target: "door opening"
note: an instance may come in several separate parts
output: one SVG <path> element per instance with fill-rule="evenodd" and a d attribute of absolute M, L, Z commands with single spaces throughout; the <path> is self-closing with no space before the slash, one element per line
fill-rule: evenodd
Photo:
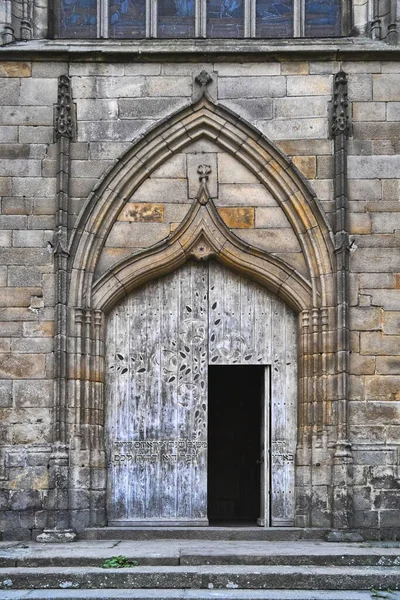
<path fill-rule="evenodd" d="M 208 447 L 208 517 L 211 523 L 256 523 L 260 515 L 260 460 L 262 409 L 265 367 L 261 366 L 219 366 L 209 366 Z"/>

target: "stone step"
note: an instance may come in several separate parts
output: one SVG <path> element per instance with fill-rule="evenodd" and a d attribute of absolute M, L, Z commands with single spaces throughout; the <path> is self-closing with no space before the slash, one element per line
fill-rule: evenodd
<path fill-rule="evenodd" d="M 230 527 L 222 527 L 210 526 L 208 527 L 119 527 L 88 528 L 79 534 L 80 540 L 139 540 L 166 539 L 209 540 L 256 541 L 295 541 L 303 539 L 325 540 L 330 530 L 319 528 L 298 528 L 282 527 L 266 528 L 254 526 Z"/>
<path fill-rule="evenodd" d="M 30 591 L 16 590 L 8 592 L 0 592 L 0 600 L 371 600 L 371 591 L 355 591 L 351 590 L 339 591 L 289 590 L 154 590 L 113 590 L 109 589 L 103 590 L 52 590 L 36 590 Z M 381 598 L 386 597 L 390 600 L 400 600 L 400 593 L 392 592 L 386 595 L 383 591 Z"/>
<path fill-rule="evenodd" d="M 396 567 L 324 567 L 320 566 L 304 567 L 282 566 L 249 566 L 245 565 L 221 566 L 209 565 L 205 566 L 175 566 L 139 567 L 124 569 L 105 569 L 94 567 L 63 568 L 59 567 L 23 567 L 0 569 L 0 586 L 2 590 L 79 589 L 180 589 L 261 590 L 265 589 L 328 590 L 367 590 L 373 588 L 398 589 L 400 585 L 400 569 Z"/>

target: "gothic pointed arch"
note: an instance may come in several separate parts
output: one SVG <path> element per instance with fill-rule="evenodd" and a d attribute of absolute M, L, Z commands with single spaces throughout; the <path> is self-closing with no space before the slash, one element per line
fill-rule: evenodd
<path fill-rule="evenodd" d="M 224 151 L 230 154 L 255 175 L 276 200 L 288 219 L 300 243 L 307 267 L 311 293 L 308 303 L 310 308 L 332 305 L 333 299 L 332 257 L 333 251 L 331 231 L 316 197 L 309 185 L 290 160 L 256 129 L 231 110 L 213 102 L 208 95 L 203 93 L 198 100 L 164 120 L 137 141 L 105 176 L 91 195 L 83 209 L 73 233 L 70 249 L 71 269 L 70 304 L 74 306 L 91 306 L 94 275 L 102 248 L 115 220 L 126 202 L 152 172 L 175 154 L 198 139 L 204 138 L 213 141 Z M 296 305 L 299 301 L 293 299 L 292 304 Z"/>

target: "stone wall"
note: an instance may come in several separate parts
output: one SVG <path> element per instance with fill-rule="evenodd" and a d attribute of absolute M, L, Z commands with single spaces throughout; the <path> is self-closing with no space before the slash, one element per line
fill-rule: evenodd
<path fill-rule="evenodd" d="M 71 227 L 97 181 L 113 166 L 136 138 L 169 114 L 190 103 L 197 92 L 194 79 L 204 68 L 214 77 L 209 92 L 215 100 L 239 114 L 271 139 L 287 155 L 312 186 L 328 218 L 333 224 L 333 143 L 329 135 L 329 116 L 334 74 L 342 68 L 348 75 L 353 126 L 348 158 L 349 226 L 352 243 L 350 263 L 350 437 L 354 453 L 354 527 L 370 528 L 369 536 L 376 536 L 379 526 L 385 535 L 397 535 L 400 510 L 399 478 L 400 402 L 400 202 L 400 63 L 393 61 L 310 61 L 301 59 L 251 63 L 79 62 L 4 61 L 0 63 L 0 183 L 1 205 L 0 228 L 0 400 L 2 455 L 0 469 L 0 527 L 6 537 L 29 538 L 45 526 L 48 460 L 52 438 L 54 365 L 53 350 L 55 287 L 53 255 L 56 204 L 57 158 L 53 121 L 58 75 L 70 75 L 76 114 L 76 133 L 71 145 Z M 192 170 L 199 154 L 213 169 L 208 186 L 225 223 L 242 239 L 278 255 L 306 275 L 304 259 L 297 240 L 281 208 L 254 175 L 212 143 L 199 141 L 176 155 L 150 175 L 128 202 L 106 239 L 96 275 L 101 275 L 123 256 L 162 240 L 182 221 L 197 190 L 198 180 Z"/>

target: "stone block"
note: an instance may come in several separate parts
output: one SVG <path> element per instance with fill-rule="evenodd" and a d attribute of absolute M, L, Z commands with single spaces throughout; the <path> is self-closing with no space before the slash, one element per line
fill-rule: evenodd
<path fill-rule="evenodd" d="M 354 510 L 354 527 L 369 528 L 379 528 L 379 511 L 371 511 L 371 507 L 367 510 Z"/>
<path fill-rule="evenodd" d="M 0 77 L 16 77 L 18 78 L 31 77 L 32 67 L 30 62 L 18 61 L 0 61 Z"/>
<path fill-rule="evenodd" d="M 6 105 L 10 106 L 14 104 L 18 105 L 18 100 L 20 83 L 19 79 L 3 79 L 0 88 L 0 105 Z"/>
<path fill-rule="evenodd" d="M 273 115 L 272 104 L 272 100 L 268 98 L 244 99 L 237 98 L 233 100 L 223 99 L 223 105 L 248 120 L 251 121 L 262 119 L 271 119 Z"/>
<path fill-rule="evenodd" d="M 348 192 L 350 201 L 355 200 L 373 200 L 373 201 L 381 199 L 381 193 L 382 195 L 381 186 L 381 182 L 379 178 L 375 179 L 370 179 L 366 180 L 358 179 L 350 180 L 348 183 Z"/>
<path fill-rule="evenodd" d="M 302 119 L 297 119 L 262 121 L 257 122 L 260 130 L 273 140 L 285 140 L 303 139 L 328 138 L 328 124 L 327 119 L 317 118 L 306 118 Z"/>
<path fill-rule="evenodd" d="M 78 178 L 82 177 L 87 178 L 94 178 L 99 179 L 115 161 L 101 160 L 72 160 L 71 163 L 71 178 Z"/>
<path fill-rule="evenodd" d="M 160 223 L 164 221 L 164 204 L 144 203 L 127 203 L 118 216 L 118 221 L 137 222 L 155 222 Z"/>
<path fill-rule="evenodd" d="M 366 213 L 349 213 L 349 233 L 354 235 L 358 234 L 359 235 L 366 235 L 371 233 L 371 218 L 370 214 Z"/>
<path fill-rule="evenodd" d="M 368 289 L 368 288 L 364 291 L 369 294 L 370 294 L 373 305 L 380 306 L 388 311 L 396 311 L 400 310 L 400 289 Z"/>
<path fill-rule="evenodd" d="M 386 426 L 373 425 L 371 426 L 363 425 L 359 426 L 355 424 L 351 423 L 349 427 L 349 432 L 352 443 L 365 444 L 372 444 L 370 443 L 382 444 L 382 445 L 386 443 Z M 361 467 L 354 465 L 355 472 L 360 472 L 361 468 L 365 474 L 366 466 Z"/>
<path fill-rule="evenodd" d="M 12 338 L 12 351 L 17 353 L 22 352 L 26 354 L 31 353 L 35 354 L 38 353 L 49 353 L 53 351 L 54 341 L 53 343 L 53 338 L 47 337 L 41 337 L 37 338 L 32 337 L 28 338 Z"/>
<path fill-rule="evenodd" d="M 27 322 L 23 323 L 23 333 L 24 337 L 54 337 L 54 321 L 47 320 L 43 321 Z"/>
<path fill-rule="evenodd" d="M 281 76 L 263 77 L 252 77 L 243 76 L 239 77 L 227 77 L 221 78 L 219 82 L 218 95 L 219 99 L 248 98 L 263 98 L 284 97 L 286 94 L 286 78 Z"/>
<path fill-rule="evenodd" d="M 0 231 L 0 247 L 9 247 L 11 246 L 12 236 L 12 230 L 2 230 L 4 231 Z"/>
<path fill-rule="evenodd" d="M 180 153 L 173 156 L 164 163 L 159 167 L 152 173 L 151 178 L 176 178 L 181 179 L 186 177 L 186 153 Z"/>
<path fill-rule="evenodd" d="M 289 228 L 290 224 L 283 210 L 279 207 L 257 207 L 255 211 L 255 228 L 262 228 L 266 229 L 271 228 Z"/>
<path fill-rule="evenodd" d="M 71 77 L 74 76 L 120 76 L 122 77 L 125 73 L 125 67 L 123 63 L 112 63 L 112 64 L 93 62 L 82 62 L 78 63 L 71 63 L 69 66 L 69 74 Z"/>
<path fill-rule="evenodd" d="M 281 75 L 308 75 L 309 71 L 309 63 L 306 61 L 281 61 Z"/>
<path fill-rule="evenodd" d="M 165 203 L 169 202 L 178 203 L 188 203 L 188 198 L 187 183 L 186 179 L 155 179 L 151 178 L 146 180 L 136 191 L 133 195 L 130 201 L 134 202 L 157 203 Z"/>
<path fill-rule="evenodd" d="M 7 267 L 3 266 L 1 267 L 0 268 L 0 287 L 5 287 L 7 284 Z"/>
<path fill-rule="evenodd" d="M 383 213 L 377 212 L 371 213 L 372 227 L 372 233 L 394 233 L 395 231 L 400 229 L 400 205 L 399 207 L 399 212 L 389 212 Z"/>
<path fill-rule="evenodd" d="M 387 104 L 387 120 L 390 121 L 399 121 L 400 119 L 400 102 L 391 102 Z"/>
<path fill-rule="evenodd" d="M 13 405 L 12 390 L 12 380 L 0 380 L 0 408 L 9 408 Z"/>
<path fill-rule="evenodd" d="M 394 156 L 362 156 L 364 157 L 352 156 L 348 156 L 348 175 L 349 179 L 379 179 L 392 179 L 397 177 L 400 171 L 400 155 Z"/>
<path fill-rule="evenodd" d="M 319 179 L 329 179 L 333 178 L 334 174 L 334 166 L 333 157 L 329 156 L 317 156 L 317 166 L 316 177 Z"/>
<path fill-rule="evenodd" d="M 21 80 L 20 89 L 20 104 L 23 105 L 39 106 L 44 105 L 54 105 L 57 101 L 57 85 L 58 83 L 56 78 L 48 79 L 50 78 L 30 78 Z"/>
<path fill-rule="evenodd" d="M 190 97 L 192 93 L 192 77 L 181 77 L 175 76 L 166 77 L 162 76 L 154 77 L 150 76 L 146 78 L 146 91 L 148 96 L 177 97 Z M 132 95 L 127 96 L 131 97 Z"/>
<path fill-rule="evenodd" d="M 232 206 L 244 205 L 251 206 L 261 206 L 276 207 L 278 206 L 276 201 L 270 192 L 261 184 L 223 184 L 219 183 L 219 193 L 217 203 L 218 206 L 223 206 L 227 205 Z"/>
<path fill-rule="evenodd" d="M 0 159 L 0 169 L 3 176 L 8 176 L 12 177 L 19 176 L 26 176 L 30 177 L 35 176 L 41 176 L 41 161 L 37 160 L 30 160 L 19 158 L 21 159 Z"/>
<path fill-rule="evenodd" d="M 43 78 L 57 78 L 62 75 L 68 74 L 68 69 L 71 69 L 72 64 L 68 65 L 68 63 L 55 61 L 53 62 L 40 62 L 36 61 L 32 63 L 32 77 Z"/>
<path fill-rule="evenodd" d="M 322 96 L 312 97 L 307 96 L 303 97 L 295 97 L 277 98 L 273 100 L 274 112 L 274 118 L 289 118 L 322 117 L 327 118 L 328 112 L 328 99 Z"/>
<path fill-rule="evenodd" d="M 384 356 L 378 356 L 376 360 L 376 370 L 377 374 L 382 375 L 400 375 L 400 357 Z"/>
<path fill-rule="evenodd" d="M 350 268 L 352 272 L 374 272 L 379 273 L 391 271 L 396 272 L 400 272 L 400 256 L 391 249 L 389 248 L 363 248 L 359 247 L 351 256 L 350 261 Z M 378 306 L 382 304 L 377 302 Z M 396 295 L 400 295 L 398 291 Z"/>
<path fill-rule="evenodd" d="M 118 118 L 118 103 L 116 99 L 80 99 L 77 103 L 77 115 L 78 121 L 87 121 L 110 120 Z"/>
<path fill-rule="evenodd" d="M 350 139 L 348 142 L 348 155 L 370 155 L 373 153 L 372 148 L 373 144 L 371 140 Z"/>
<path fill-rule="evenodd" d="M 70 183 L 70 192 L 72 197 L 79 198 L 87 198 L 87 197 L 98 182 L 98 179 L 94 178 L 78 178 L 76 179 L 72 179 Z"/>
<path fill-rule="evenodd" d="M 353 102 L 353 121 L 384 121 L 386 118 L 386 104 L 383 102 Z"/>
<path fill-rule="evenodd" d="M 42 501 L 40 493 L 38 490 L 27 490 L 23 491 L 12 491 L 10 495 L 10 504 L 13 508 L 13 510 L 31 510 L 38 509 L 42 508 Z"/>
<path fill-rule="evenodd" d="M 316 179 L 316 156 L 294 156 L 293 161 L 294 165 L 298 168 L 304 177 L 308 179 Z"/>
<path fill-rule="evenodd" d="M 119 100 L 119 118 L 124 119 L 141 119 L 145 118 L 156 119 L 160 119 L 182 108 L 188 103 L 186 98 L 161 97 L 159 98 L 142 98 L 138 99 L 132 98 L 124 98 Z"/>
<path fill-rule="evenodd" d="M 45 356 L 42 354 L 13 354 L 8 353 L 4 354 L 0 354 L 0 377 L 6 379 L 30 379 L 43 379 L 45 376 Z"/>
<path fill-rule="evenodd" d="M 31 198 L 21 197 L 9 197 L 3 198 L 2 207 L 2 214 L 19 215 L 27 215 L 32 213 L 33 201 Z"/>
<path fill-rule="evenodd" d="M 44 244 L 43 233 L 41 230 L 22 231 L 15 230 L 13 233 L 13 247 L 43 247 Z"/>
<path fill-rule="evenodd" d="M 26 307 L 30 306 L 31 298 L 32 295 L 37 295 L 41 293 L 41 288 L 31 287 L 25 287 L 19 288 L 16 287 L 12 288 L 7 288 L 3 289 L 0 298 L 0 307 L 6 307 L 10 306 L 15 307 Z"/>
<path fill-rule="evenodd" d="M 383 328 L 385 335 L 400 335 L 400 311 L 384 311 L 383 316 Z"/>
<path fill-rule="evenodd" d="M 373 101 L 400 101 L 400 79 L 397 74 L 374 74 L 373 77 Z"/>
<path fill-rule="evenodd" d="M 258 229 L 245 230 L 241 229 L 236 230 L 235 233 L 246 242 L 259 248 L 275 253 L 297 253 L 302 252 L 295 234 L 291 228 L 280 228 L 278 229 L 270 229 L 266 230 Z"/>
<path fill-rule="evenodd" d="M 222 177 L 219 170 L 219 176 L 217 174 L 217 155 L 219 162 L 222 154 L 210 153 L 204 153 L 200 154 L 196 153 L 187 153 L 187 167 L 188 189 L 188 194 L 189 198 L 193 198 L 197 197 L 200 185 L 198 169 L 199 165 L 207 165 L 211 167 L 211 173 L 209 174 L 207 184 L 209 192 L 212 198 L 218 197 L 218 177 Z"/>
<path fill-rule="evenodd" d="M 400 356 L 400 336 L 392 335 L 384 335 L 378 332 L 361 332 L 361 354 L 367 355 L 376 354 L 374 355 L 393 356 Z"/>
<path fill-rule="evenodd" d="M 43 232 L 43 236 L 44 244 L 50 239 L 52 238 L 52 232 L 55 227 L 55 215 L 29 215 L 28 218 L 28 229 L 33 229 L 48 230 Z"/>
<path fill-rule="evenodd" d="M 219 77 L 233 77 L 254 76 L 252 77 L 261 76 L 267 76 L 278 75 L 280 74 L 281 66 L 279 62 L 271 62 L 249 63 L 240 64 L 233 62 L 229 63 L 215 63 L 215 69 L 218 73 Z"/>
<path fill-rule="evenodd" d="M 123 120 L 119 121 L 85 122 L 81 122 L 78 131 L 78 141 L 84 142 L 101 141 L 132 141 L 138 136 L 150 128 L 154 121 L 148 120 Z"/>
<path fill-rule="evenodd" d="M 84 146 L 89 148 L 89 155 L 92 160 L 95 159 L 112 160 L 124 154 L 127 149 L 131 146 L 131 142 L 114 142 L 111 141 L 107 142 L 92 142 L 89 144 L 81 144 L 83 143 L 76 144 L 82 147 Z M 81 159 L 85 159 L 85 156 L 76 156 L 75 158 Z"/>
<path fill-rule="evenodd" d="M 34 382 L 23 380 L 13 380 L 13 396 L 16 408 L 27 408 L 25 407 L 35 408 L 52 407 L 54 384 L 53 380 L 36 380 Z"/>
<path fill-rule="evenodd" d="M 32 287 L 41 285 L 41 270 L 37 267 L 32 267 L 12 266 L 8 268 L 8 286 L 13 287 L 18 287 L 27 286 Z"/>
<path fill-rule="evenodd" d="M 3 106 L 0 112 L 0 124 L 9 125 L 29 125 L 33 126 L 40 125 L 52 125 L 53 119 L 53 107 L 47 106 Z"/>
<path fill-rule="evenodd" d="M 26 229 L 27 225 L 27 217 L 19 215 L 0 215 L 0 229 L 7 230 L 15 229 L 16 230 Z"/>
<path fill-rule="evenodd" d="M 81 98 L 97 98 L 98 96 L 96 81 L 96 77 L 81 77 L 75 76 L 71 78 L 72 91 L 74 100 L 78 100 Z"/>
<path fill-rule="evenodd" d="M 238 228 L 243 229 L 250 228 L 254 228 L 254 223 L 255 217 L 254 212 L 254 208 L 246 207 L 230 207 L 228 208 L 222 208 L 218 209 L 219 214 L 225 223 L 229 228 Z"/>
<path fill-rule="evenodd" d="M 14 190 L 14 194 L 18 196 L 39 197 L 54 197 L 56 193 L 56 178 L 26 177 L 15 177 L 13 182 Z"/>
<path fill-rule="evenodd" d="M 162 240 L 168 236 L 170 232 L 170 228 L 167 224 L 159 223 L 137 223 L 117 222 L 114 225 L 106 241 L 105 247 L 120 248 L 144 248 L 152 245 Z"/>
<path fill-rule="evenodd" d="M 350 355 L 350 373 L 354 375 L 360 375 L 375 374 L 375 357 L 369 357 L 358 355 L 360 354 L 352 353 Z"/>
<path fill-rule="evenodd" d="M 332 92 L 332 75 L 310 75 L 308 76 L 287 76 L 287 90 L 288 96 L 321 96 L 326 95 L 331 96 Z"/>
<path fill-rule="evenodd" d="M 396 122 L 372 122 L 368 123 L 362 122 L 354 122 L 353 127 L 354 137 L 363 140 L 393 140 L 394 143 L 397 143 L 400 136 L 400 123 Z"/>
<path fill-rule="evenodd" d="M 315 139 L 313 140 L 295 140 L 281 141 L 277 144 L 280 149 L 289 156 L 302 155 L 332 155 L 333 151 L 332 140 L 327 140 Z"/>
<path fill-rule="evenodd" d="M 54 130 L 52 126 L 20 126 L 19 129 L 19 139 L 21 143 L 31 143 L 52 144 L 54 137 Z"/>
<path fill-rule="evenodd" d="M 393 273 L 365 273 L 367 274 L 360 273 L 358 276 L 360 287 L 360 289 L 370 288 L 373 289 L 390 288 L 393 284 Z"/>
<path fill-rule="evenodd" d="M 332 74 L 337 73 L 340 69 L 342 64 L 337 61 L 331 60 L 327 60 L 323 61 L 309 61 L 309 70 L 310 74 Z"/>
<path fill-rule="evenodd" d="M 136 63 L 125 63 L 124 66 L 125 72 L 125 76 L 151 75 L 159 75 L 161 71 L 161 65 L 156 63 L 140 63 L 134 62 Z"/>
<path fill-rule="evenodd" d="M 372 154 L 384 154 L 389 155 L 396 154 L 396 147 L 397 141 L 393 139 L 391 140 L 372 140 Z"/>
<path fill-rule="evenodd" d="M 1 143 L 13 143 L 18 141 L 18 127 L 14 126 L 0 126 L 0 139 Z"/>
<path fill-rule="evenodd" d="M 383 310 L 380 308 L 366 308 L 352 307 L 350 310 L 349 321 L 350 319 L 350 329 L 361 331 L 382 330 L 383 326 Z"/>
<path fill-rule="evenodd" d="M 372 100 L 372 74 L 352 74 L 348 79 L 348 92 L 349 100 L 356 102 L 368 101 Z M 379 100 L 379 98 L 374 98 L 374 100 Z"/>
<path fill-rule="evenodd" d="M 99 277 L 109 269 L 117 262 L 138 249 L 130 247 L 120 248 L 115 248 L 107 247 L 103 249 L 103 250 L 96 268 L 96 277 Z"/>
<path fill-rule="evenodd" d="M 333 201 L 333 181 L 328 179 L 326 180 L 312 180 L 312 186 L 317 196 L 320 201 Z"/>
<path fill-rule="evenodd" d="M 111 99 L 124 97 L 129 98 L 140 97 L 145 95 L 146 78 L 142 77 L 99 77 L 96 82 L 97 95 L 90 97 L 107 98 L 111 98 Z M 179 93 L 171 95 L 180 95 Z"/>
<path fill-rule="evenodd" d="M 164 212 L 164 221 L 167 223 L 174 223 L 179 224 L 184 218 L 192 205 L 190 204 L 166 204 Z"/>
<path fill-rule="evenodd" d="M 382 420 L 382 423 L 387 423 L 398 422 L 398 412 L 394 413 L 390 407 L 394 403 L 389 401 L 400 401 L 400 389 L 399 385 L 400 381 L 400 375 L 377 375 L 373 376 L 365 376 L 365 393 L 367 399 L 376 400 L 388 401 L 388 407 L 384 406 L 380 408 L 387 410 L 387 416 L 385 412 L 385 420 Z M 396 408 L 400 411 L 399 407 Z"/>

